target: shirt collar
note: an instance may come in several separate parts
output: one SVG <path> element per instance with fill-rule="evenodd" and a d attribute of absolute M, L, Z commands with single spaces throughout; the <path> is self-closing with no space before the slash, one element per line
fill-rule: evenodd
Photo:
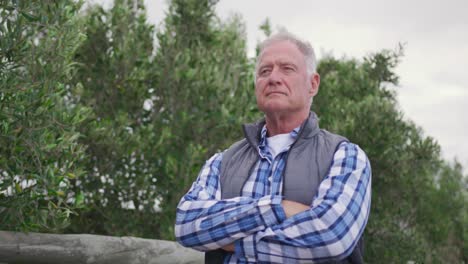
<path fill-rule="evenodd" d="M 261 133 L 260 141 L 259 143 L 259 147 L 260 149 L 264 149 L 266 147 L 267 143 L 266 139 L 267 137 L 267 129 L 265 124 L 262 128 Z M 295 128 L 289 133 L 294 139 L 296 139 L 298 135 L 301 128 L 301 126 L 299 126 Z"/>

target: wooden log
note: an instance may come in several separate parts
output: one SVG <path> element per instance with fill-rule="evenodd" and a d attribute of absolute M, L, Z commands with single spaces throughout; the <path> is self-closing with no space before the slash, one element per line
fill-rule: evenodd
<path fill-rule="evenodd" d="M 0 231 L 0 263 L 7 263 L 11 264 L 22 263 L 34 263 L 63 264 L 67 263 L 112 264 L 173 263 L 180 264 L 189 264 L 204 263 L 204 253 L 183 247 L 175 242 L 170 241 L 146 239 L 131 237 L 117 237 L 83 234 L 57 234 L 27 233 Z"/>

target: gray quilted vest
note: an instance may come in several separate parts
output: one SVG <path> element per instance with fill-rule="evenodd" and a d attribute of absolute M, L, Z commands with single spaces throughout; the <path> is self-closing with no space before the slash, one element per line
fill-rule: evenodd
<path fill-rule="evenodd" d="M 343 137 L 319 128 L 317 118 L 315 113 L 311 112 L 308 119 L 303 123 L 296 139 L 287 154 L 287 160 L 285 169 L 283 175 L 283 188 L 282 192 L 284 199 L 298 202 L 304 204 L 310 205 L 318 189 L 319 185 L 328 172 L 335 152 L 340 143 L 348 140 Z M 256 123 L 243 125 L 245 139 L 237 142 L 223 153 L 220 176 L 220 182 L 222 195 L 222 199 L 227 199 L 240 196 L 244 185 L 251 174 L 259 158 L 257 149 L 259 144 L 262 129 L 266 121 L 262 120 Z M 329 263 L 363 263 L 362 256 L 362 237 L 356 247 L 348 258 L 342 261 Z M 226 253 L 223 250 L 219 249 L 205 253 L 205 263 L 222 263 Z"/>

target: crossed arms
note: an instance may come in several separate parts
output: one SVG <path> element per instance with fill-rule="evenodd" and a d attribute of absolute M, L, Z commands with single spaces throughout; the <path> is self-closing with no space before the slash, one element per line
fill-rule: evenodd
<path fill-rule="evenodd" d="M 365 153 L 357 146 L 351 143 L 342 143 L 336 152 L 329 172 L 320 185 L 311 205 L 307 206 L 284 200 L 281 196 L 271 195 L 255 198 L 245 196 L 228 199 L 221 199 L 221 192 L 219 184 L 219 171 L 223 153 L 217 154 L 207 161 L 188 193 L 181 200 L 177 209 L 175 232 L 178 242 L 185 246 L 204 251 L 221 248 L 232 250 L 235 258 L 245 262 L 310 262 L 342 259 L 349 255 L 362 234 L 369 215 L 371 188 L 371 168 Z"/>

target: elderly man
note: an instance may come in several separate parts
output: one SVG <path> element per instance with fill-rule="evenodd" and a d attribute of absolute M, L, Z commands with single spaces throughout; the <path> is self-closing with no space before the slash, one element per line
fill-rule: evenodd
<path fill-rule="evenodd" d="M 371 193 L 371 168 L 365 153 L 356 145 L 341 136 L 319 129 L 316 114 L 310 111 L 313 97 L 317 94 L 321 78 L 316 72 L 316 61 L 313 49 L 309 43 L 302 41 L 288 32 L 281 32 L 270 37 L 262 43 L 256 66 L 256 85 L 255 92 L 259 109 L 265 114 L 265 118 L 257 123 L 244 125 L 245 138 L 221 153 L 216 154 L 207 161 L 191 188 L 178 205 L 175 232 L 178 242 L 184 246 L 207 252 L 205 263 L 363 263 L 361 238 L 368 219 Z"/>

